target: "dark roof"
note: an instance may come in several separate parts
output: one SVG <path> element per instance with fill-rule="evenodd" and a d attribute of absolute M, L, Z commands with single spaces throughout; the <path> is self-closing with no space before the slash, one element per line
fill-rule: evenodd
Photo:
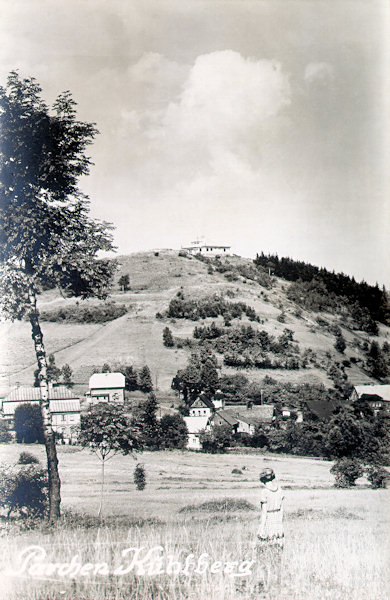
<path fill-rule="evenodd" d="M 364 395 L 367 396 L 367 395 L 371 396 L 378 395 L 381 399 L 386 400 L 390 400 L 390 384 L 375 384 L 371 385 L 354 386 L 354 390 L 355 390 L 358 397 L 360 398 Z"/>
<path fill-rule="evenodd" d="M 26 402 L 33 401 L 39 401 L 41 398 L 41 391 L 39 387 L 34 387 L 30 386 L 28 387 L 19 387 L 13 390 L 5 399 L 7 402 L 12 401 Z M 49 400 L 67 400 L 76 399 L 77 395 L 65 386 L 59 386 L 53 387 L 49 386 Z"/>
<path fill-rule="evenodd" d="M 244 406 L 231 407 L 224 409 L 227 411 L 238 420 L 240 420 L 246 423 L 256 425 L 260 423 L 271 423 L 273 419 L 274 413 L 274 405 L 272 404 L 269 405 L 264 404 L 260 405 L 253 405 L 251 409 Z"/>
<path fill-rule="evenodd" d="M 211 409 L 214 409 L 214 405 L 211 399 L 205 394 L 201 394 L 192 404 L 189 408 L 198 407 L 202 405 L 202 404 Z"/>
<path fill-rule="evenodd" d="M 331 417 L 333 413 L 340 405 L 340 404 L 331 400 L 327 401 L 328 400 L 311 400 L 304 403 L 310 411 L 320 419 L 327 419 Z"/>
<path fill-rule="evenodd" d="M 238 421 L 233 415 L 230 411 L 224 410 L 219 410 L 213 415 L 212 420 L 213 420 L 217 417 L 218 417 L 222 418 L 225 422 L 232 426 L 237 424 L 239 422 Z"/>

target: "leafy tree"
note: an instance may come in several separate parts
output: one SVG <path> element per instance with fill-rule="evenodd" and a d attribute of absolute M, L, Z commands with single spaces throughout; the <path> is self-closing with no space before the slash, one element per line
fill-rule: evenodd
<path fill-rule="evenodd" d="M 219 380 L 217 368 L 217 361 L 214 355 L 209 355 L 205 357 L 202 365 L 200 374 L 202 391 L 209 392 L 212 396 L 218 388 Z"/>
<path fill-rule="evenodd" d="M 150 393 L 147 399 L 140 404 L 134 411 L 133 418 L 133 422 L 136 423 L 140 431 L 140 434 L 143 446 L 150 449 L 156 450 L 160 447 L 161 439 L 161 435 L 160 426 L 157 417 L 158 403 L 154 393 Z"/>
<path fill-rule="evenodd" d="M 14 427 L 16 434 L 16 441 L 19 443 L 24 443 L 29 444 L 37 442 L 40 443 L 44 443 L 43 421 L 41 411 L 38 404 L 24 403 L 16 407 L 14 415 Z"/>
<path fill-rule="evenodd" d="M 138 387 L 142 392 L 147 393 L 152 392 L 153 388 L 152 378 L 151 375 L 149 367 L 146 365 L 142 367 L 138 375 Z"/>
<path fill-rule="evenodd" d="M 205 430 L 201 432 L 199 437 L 200 441 L 203 451 L 211 453 L 221 453 L 226 452 L 227 447 L 231 444 L 233 439 L 232 430 L 230 426 L 227 424 L 225 425 L 218 425 L 214 426 L 211 430 Z"/>
<path fill-rule="evenodd" d="M 128 365 L 119 365 L 116 370 L 122 373 L 125 377 L 125 389 L 128 391 L 134 391 L 138 389 L 137 373 L 132 365 L 126 366 Z"/>
<path fill-rule="evenodd" d="M 91 406 L 87 413 L 81 415 L 79 442 L 82 446 L 87 447 L 98 457 L 101 462 L 102 467 L 101 476 L 101 492 L 98 516 L 102 514 L 104 489 L 104 478 L 105 462 L 117 454 L 120 453 L 124 455 L 132 454 L 138 450 L 142 450 L 142 446 L 139 429 L 134 422 L 130 422 L 122 406 L 106 403 L 101 403 Z"/>
<path fill-rule="evenodd" d="M 78 178 L 89 173 L 90 159 L 84 154 L 87 147 L 98 133 L 93 124 L 81 122 L 76 119 L 75 103 L 68 92 L 61 94 L 50 109 L 41 98 L 41 89 L 34 78 L 21 79 L 17 72 L 11 72 L 5 87 L 0 86 L 0 128 L 2 135 L 0 162 L 0 263 L 2 268 L 0 284 L 1 307 L 5 317 L 12 320 L 21 319 L 26 315 L 30 322 L 39 372 L 43 426 L 48 466 L 49 494 L 49 520 L 56 520 L 60 515 L 60 482 L 54 433 L 48 395 L 48 365 L 37 306 L 37 297 L 43 288 L 58 287 L 67 295 L 105 298 L 115 267 L 113 261 L 97 258 L 98 250 L 113 250 L 111 231 L 109 224 L 90 219 L 88 200 L 78 189 Z"/>
<path fill-rule="evenodd" d="M 186 448 L 188 440 L 188 430 L 184 420 L 180 414 L 176 414 L 172 415 L 168 414 L 162 417 L 160 421 L 160 427 L 162 443 L 162 448 Z"/>
<path fill-rule="evenodd" d="M 73 384 L 72 380 L 72 376 L 73 372 L 70 366 L 67 363 L 62 366 L 61 371 L 61 377 L 62 381 L 67 387 L 71 387 Z"/>
<path fill-rule="evenodd" d="M 48 380 L 57 383 L 60 377 L 61 373 L 61 369 L 60 369 L 56 366 L 54 353 L 48 356 L 47 373 Z"/>
<path fill-rule="evenodd" d="M 123 292 L 127 291 L 130 287 L 130 278 L 128 274 L 124 275 L 122 275 L 119 279 L 118 284 L 120 288 Z"/>
<path fill-rule="evenodd" d="M 165 327 L 163 331 L 163 342 L 164 346 L 169 347 L 174 347 L 174 341 L 173 336 L 171 330 L 167 327 Z"/>

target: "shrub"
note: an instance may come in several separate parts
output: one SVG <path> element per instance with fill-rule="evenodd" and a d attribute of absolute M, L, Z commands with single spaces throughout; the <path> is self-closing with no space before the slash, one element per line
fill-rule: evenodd
<path fill-rule="evenodd" d="M 371 485 L 373 489 L 381 488 L 385 488 L 390 477 L 389 473 L 382 467 L 374 465 L 370 465 L 366 470 L 366 476 Z"/>
<path fill-rule="evenodd" d="M 33 464 L 40 464 L 40 462 L 38 458 L 29 452 L 24 451 L 22 452 L 21 452 L 19 457 L 18 464 L 24 464 L 22 465 Z"/>
<path fill-rule="evenodd" d="M 169 347 L 174 347 L 174 341 L 173 336 L 171 330 L 167 327 L 165 327 L 163 331 L 163 342 L 164 346 Z"/>
<path fill-rule="evenodd" d="M 0 421 L 0 443 L 6 443 L 12 441 L 12 435 L 10 432 L 6 423 L 2 421 Z"/>
<path fill-rule="evenodd" d="M 18 511 L 20 517 L 41 517 L 46 513 L 48 504 L 48 489 L 47 472 L 43 469 L 31 465 L 18 468 L 4 467 L 0 469 L 0 507 L 5 511 L 8 519 L 12 512 Z"/>
<path fill-rule="evenodd" d="M 334 464 L 330 471 L 335 477 L 335 486 L 342 488 L 348 488 L 354 486 L 356 479 L 362 476 L 364 472 L 361 462 L 355 458 L 339 458 Z"/>
<path fill-rule="evenodd" d="M 240 475 L 242 474 L 242 471 L 241 470 L 237 468 L 233 468 L 231 473 L 233 474 Z"/>
<path fill-rule="evenodd" d="M 134 471 L 134 482 L 137 488 L 137 490 L 141 491 L 145 489 L 146 485 L 146 475 L 144 466 L 142 464 L 138 463 Z"/>
<path fill-rule="evenodd" d="M 122 304 L 116 304 L 112 302 L 105 302 L 104 304 L 98 305 L 82 307 L 76 306 L 71 306 L 48 310 L 41 311 L 40 316 L 43 321 L 58 322 L 91 323 L 99 323 L 111 321 L 120 317 L 126 314 L 127 310 L 126 306 Z"/>

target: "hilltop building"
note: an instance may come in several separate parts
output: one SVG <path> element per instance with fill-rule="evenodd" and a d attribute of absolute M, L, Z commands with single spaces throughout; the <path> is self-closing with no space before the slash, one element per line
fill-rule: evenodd
<path fill-rule="evenodd" d="M 89 391 L 86 395 L 92 405 L 101 402 L 124 403 L 125 377 L 122 373 L 110 372 L 108 373 L 96 373 L 91 376 L 89 382 Z"/>
<path fill-rule="evenodd" d="M 182 249 L 193 255 L 200 254 L 206 256 L 211 256 L 224 255 L 228 256 L 231 255 L 231 246 L 207 243 L 203 240 L 196 240 L 191 242 L 189 246 L 182 247 Z"/>

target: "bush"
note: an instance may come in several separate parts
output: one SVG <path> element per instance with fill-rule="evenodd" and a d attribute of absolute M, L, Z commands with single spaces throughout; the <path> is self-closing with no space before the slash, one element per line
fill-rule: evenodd
<path fill-rule="evenodd" d="M 12 435 L 10 432 L 6 423 L 2 421 L 0 421 L 0 443 L 7 443 L 13 440 Z"/>
<path fill-rule="evenodd" d="M 330 471 L 335 477 L 335 486 L 342 488 L 348 488 L 354 486 L 356 479 L 362 476 L 364 472 L 361 462 L 355 458 L 340 458 L 334 464 Z"/>
<path fill-rule="evenodd" d="M 390 477 L 389 473 L 382 467 L 374 465 L 370 465 L 366 470 L 366 476 L 371 485 L 373 489 L 381 488 L 385 488 Z"/>
<path fill-rule="evenodd" d="M 5 511 L 8 519 L 12 512 L 18 511 L 20 517 L 42 517 L 46 513 L 48 504 L 48 487 L 47 472 L 43 469 L 31 465 L 18 468 L 4 467 L 0 469 L 0 507 Z"/>
<path fill-rule="evenodd" d="M 171 330 L 167 327 L 165 327 L 163 331 L 163 342 L 164 346 L 169 347 L 174 347 L 174 339 Z"/>
<path fill-rule="evenodd" d="M 75 306 L 62 307 L 62 308 L 41 311 L 40 316 L 42 321 L 57 322 L 91 323 L 101 323 L 111 321 L 120 317 L 127 313 L 127 307 L 123 304 L 116 304 L 112 302 L 106 302 L 103 304 L 83 307 Z"/>
<path fill-rule="evenodd" d="M 21 452 L 19 457 L 18 464 L 26 465 L 29 464 L 40 464 L 40 462 L 38 458 L 29 452 L 25 451 Z"/>
<path fill-rule="evenodd" d="M 142 464 L 138 463 L 134 471 L 134 482 L 137 488 L 137 490 L 141 491 L 145 489 L 146 485 L 146 475 L 144 467 Z"/>

